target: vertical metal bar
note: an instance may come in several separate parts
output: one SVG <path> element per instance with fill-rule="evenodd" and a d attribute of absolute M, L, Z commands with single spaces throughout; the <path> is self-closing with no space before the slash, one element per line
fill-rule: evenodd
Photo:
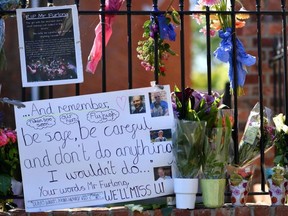
<path fill-rule="evenodd" d="M 273 101 L 273 109 L 277 114 L 278 112 L 278 107 L 277 103 L 278 105 L 277 86 L 276 88 L 277 83 L 279 83 L 276 71 L 277 69 L 277 63 L 275 62 L 272 63 L 273 77 L 273 96 L 274 94 Z"/>
<path fill-rule="evenodd" d="M 22 8 L 26 8 L 27 5 L 25 4 L 27 3 L 26 0 L 21 0 L 21 6 Z"/>
<path fill-rule="evenodd" d="M 272 59 L 270 63 L 271 68 L 272 66 L 273 74 L 273 96 L 274 94 L 273 101 L 273 109 L 275 113 L 277 113 L 279 112 L 278 108 L 278 104 L 279 98 L 278 100 L 279 95 L 276 88 L 280 86 L 276 84 L 279 83 L 280 85 L 280 80 L 278 80 L 277 65 L 278 65 L 277 62 L 279 62 L 275 59 Z M 274 39 L 273 50 L 273 55 L 276 57 L 278 53 L 277 54 L 278 46 L 278 38 L 276 38 Z"/>
<path fill-rule="evenodd" d="M 76 0 L 74 1 L 76 6 L 78 7 L 76 8 L 79 8 L 80 0 Z"/>
<path fill-rule="evenodd" d="M 264 150 L 265 150 L 264 141 L 262 134 L 264 134 L 264 119 L 263 114 L 264 116 L 263 109 L 264 109 L 263 102 L 263 95 L 262 66 L 262 45 L 261 40 L 262 42 L 261 31 L 261 13 L 260 9 L 261 7 L 260 3 L 261 4 L 260 0 L 256 0 L 256 7 L 257 15 L 256 13 L 257 21 L 257 44 L 258 64 L 258 76 L 259 94 L 260 114 L 260 135 L 261 133 L 260 140 L 260 149 L 261 177 L 261 190 L 265 192 L 265 183 L 264 164 L 264 157 L 265 159 Z"/>
<path fill-rule="evenodd" d="M 47 6 L 47 0 L 30 0 L 30 3 L 32 8 L 43 7 Z M 37 87 L 31 87 L 31 98 L 32 102 L 34 100 L 39 100 L 40 98 L 40 88 L 36 86 Z"/>
<path fill-rule="evenodd" d="M 102 33 L 102 61 L 101 59 L 102 67 L 102 91 L 105 92 L 106 92 L 106 46 L 105 48 L 106 40 L 106 36 L 105 31 L 106 27 L 105 18 L 105 0 L 101 0 L 100 6 L 101 10 L 101 15 Z"/>
<path fill-rule="evenodd" d="M 277 75 L 277 79 L 278 91 L 276 95 L 279 97 L 276 103 L 277 109 L 275 109 L 275 111 L 276 113 L 283 112 L 283 103 L 282 88 L 283 84 L 282 81 L 283 79 L 282 66 L 283 50 L 282 37 L 278 37 L 277 40 L 277 46 L 275 54 L 276 58 L 275 67 L 275 72 Z M 278 98 L 274 97 L 275 98 L 277 99 Z"/>
<path fill-rule="evenodd" d="M 233 48 L 232 57 L 232 61 L 234 77 L 233 97 L 234 101 L 234 122 L 232 134 L 233 139 L 234 143 L 234 160 L 237 165 L 239 162 L 238 140 L 238 97 L 237 93 L 238 87 L 238 77 L 236 63 L 236 41 L 235 22 L 235 0 L 230 0 L 231 4 L 231 14 L 232 34 L 232 40 Z"/>
<path fill-rule="evenodd" d="M 155 69 L 154 74 L 154 78 L 156 82 L 157 85 L 159 81 L 159 69 L 158 64 L 159 66 L 158 55 L 158 51 L 159 47 L 158 49 L 159 32 L 158 31 L 155 35 L 154 33 L 154 67 Z M 158 0 L 153 0 L 153 12 L 158 11 Z M 157 15 L 159 14 L 153 13 L 152 15 L 154 18 L 154 20 L 157 20 Z"/>
<path fill-rule="evenodd" d="M 184 8 L 184 0 L 180 0 L 179 2 L 179 6 L 180 14 L 179 12 L 181 22 L 180 25 L 180 53 L 181 53 L 180 57 L 180 61 L 181 79 L 181 89 L 182 99 L 181 103 L 184 104 L 185 104 L 185 95 L 184 97 L 186 84 L 185 69 L 185 45 L 184 40 L 185 42 L 185 36 L 184 31 L 185 33 L 184 20 L 184 12 L 183 14 Z M 182 106 L 182 110 L 181 110 L 183 118 L 187 117 L 185 115 L 186 113 L 185 106 Z"/>
<path fill-rule="evenodd" d="M 208 6 L 206 6 L 206 42 L 207 46 L 206 50 L 207 54 L 207 78 L 208 94 L 211 95 L 212 93 L 212 86 L 211 69 L 211 47 L 210 26 L 210 11 Z"/>
<path fill-rule="evenodd" d="M 287 119 L 288 111 L 288 95 L 287 76 L 287 31 L 286 33 L 287 29 L 286 24 L 287 23 L 286 18 L 286 2 L 285 0 L 281 0 L 282 16 L 282 32 L 283 48 L 284 72 L 284 86 L 283 84 L 284 90 L 284 112 L 286 117 L 285 119 L 285 123 L 287 126 L 288 122 L 288 117 Z M 286 142 L 288 142 L 287 140 Z"/>
<path fill-rule="evenodd" d="M 49 86 L 49 89 L 48 98 L 51 99 L 53 98 L 53 86 Z"/>
<path fill-rule="evenodd" d="M 26 88 L 22 87 L 21 92 L 21 99 L 22 101 L 26 101 L 27 100 L 26 97 Z M 21 0 L 21 6 L 22 8 L 26 8 L 26 0 Z"/>
<path fill-rule="evenodd" d="M 185 79 L 185 41 L 185 36 L 184 31 L 185 33 L 184 20 L 184 12 L 183 14 L 184 8 L 184 0 L 180 0 L 179 3 L 180 14 L 179 12 L 181 22 L 180 25 L 180 53 L 181 53 L 180 57 L 180 61 L 181 79 L 181 86 L 182 92 L 184 92 L 186 80 Z M 183 96 L 182 98 L 184 98 Z"/>
<path fill-rule="evenodd" d="M 130 90 L 133 86 L 132 79 L 133 78 L 132 75 L 132 42 L 131 25 L 131 0 L 125 0 L 127 1 L 126 5 L 127 9 L 127 34 L 128 52 L 128 87 Z"/>
<path fill-rule="evenodd" d="M 75 95 L 80 95 L 80 84 L 78 83 L 76 84 L 75 85 Z M 79 10 L 79 0 L 75 0 L 74 2 L 78 10 Z"/>
<path fill-rule="evenodd" d="M 277 59 L 278 65 L 278 72 L 277 70 L 278 78 L 278 95 L 277 93 L 278 97 L 278 112 L 283 112 L 282 108 L 283 106 L 283 101 L 282 90 L 283 86 L 282 79 L 283 81 L 282 65 L 282 59 L 281 57 L 278 61 Z"/>

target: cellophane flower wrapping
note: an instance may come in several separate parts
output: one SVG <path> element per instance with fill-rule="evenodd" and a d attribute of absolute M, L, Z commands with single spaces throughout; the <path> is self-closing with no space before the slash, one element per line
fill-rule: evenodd
<path fill-rule="evenodd" d="M 226 166 L 229 162 L 229 149 L 231 142 L 232 126 L 231 117 L 227 113 L 223 113 L 219 111 L 217 120 L 218 122 L 216 127 L 206 129 L 206 137 L 203 152 L 202 170 L 204 178 L 213 179 L 218 179 L 225 178 L 226 174 Z"/>
<path fill-rule="evenodd" d="M 260 123 L 261 125 L 260 118 L 260 104 L 257 102 L 256 104 L 250 112 L 248 119 L 245 126 L 244 132 L 239 144 L 239 166 L 245 166 L 245 164 L 249 164 L 253 159 L 260 155 L 260 142 L 261 134 Z M 270 108 L 264 107 L 263 112 L 263 130 L 264 132 L 263 137 L 264 151 L 273 144 L 274 135 L 275 131 L 272 122 L 272 112 Z"/>
<path fill-rule="evenodd" d="M 178 171 L 177 176 L 180 178 L 194 178 L 198 177 L 201 165 L 202 155 L 202 149 L 205 138 L 206 122 L 175 119 L 176 126 L 176 130 L 173 134 L 173 148 L 175 159 L 177 170 Z"/>

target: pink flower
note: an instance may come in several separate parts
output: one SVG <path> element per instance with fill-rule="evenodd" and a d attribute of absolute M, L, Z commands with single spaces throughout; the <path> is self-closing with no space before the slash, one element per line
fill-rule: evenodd
<path fill-rule="evenodd" d="M 201 32 L 205 35 L 207 34 L 207 31 L 205 25 L 203 28 L 198 31 Z M 213 37 L 216 35 L 216 31 L 212 29 L 210 29 L 210 36 Z"/>
<path fill-rule="evenodd" d="M 4 132 L 5 131 L 1 130 L 0 135 L 0 147 L 4 146 L 8 143 L 9 139 L 8 138 Z"/>
<path fill-rule="evenodd" d="M 192 17 L 195 21 L 196 19 L 197 24 L 202 25 L 200 24 L 205 24 L 205 21 L 203 19 L 203 15 L 199 14 L 192 14 Z M 196 4 L 194 8 L 195 11 L 203 11 L 203 5 Z"/>
<path fill-rule="evenodd" d="M 212 6 L 216 4 L 220 3 L 220 0 L 199 0 L 198 4 L 199 2 L 199 5 L 209 6 Z"/>
<path fill-rule="evenodd" d="M 6 136 L 9 138 L 12 143 L 15 143 L 17 139 L 17 137 L 15 131 L 7 130 L 6 132 Z"/>

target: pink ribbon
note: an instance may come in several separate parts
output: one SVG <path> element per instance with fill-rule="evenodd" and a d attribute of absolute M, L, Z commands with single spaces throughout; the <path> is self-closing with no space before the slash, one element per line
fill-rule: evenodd
<path fill-rule="evenodd" d="M 95 37 L 93 45 L 89 55 L 87 64 L 86 69 L 86 71 L 91 73 L 94 74 L 98 64 L 102 57 L 102 33 L 101 14 L 100 16 L 100 21 L 96 27 L 95 30 Z M 112 34 L 112 23 L 113 25 L 115 15 L 106 15 L 105 18 L 105 46 L 107 45 L 109 41 Z M 105 11 L 119 11 L 120 8 L 124 0 L 106 0 L 105 3 Z"/>

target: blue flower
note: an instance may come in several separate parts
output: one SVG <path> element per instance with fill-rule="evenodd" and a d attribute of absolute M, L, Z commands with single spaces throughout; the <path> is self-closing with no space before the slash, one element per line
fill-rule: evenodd
<path fill-rule="evenodd" d="M 174 26 L 170 23 L 169 23 L 164 15 L 160 15 L 156 18 L 158 18 L 159 28 L 160 34 L 160 38 L 164 40 L 164 39 L 168 39 L 172 41 L 175 41 L 176 39 L 176 33 L 174 29 Z"/>
<path fill-rule="evenodd" d="M 151 29 L 153 33 L 157 33 L 156 32 L 158 31 L 159 28 L 159 35 L 160 39 L 165 40 L 163 39 L 168 39 L 171 41 L 175 41 L 176 39 L 176 34 L 174 26 L 165 15 L 161 14 L 157 16 L 157 19 L 158 23 L 155 23 L 153 16 L 150 16 L 151 23 L 154 23 L 154 25 L 156 25 L 158 29 L 153 28 Z M 158 9 L 154 9 L 155 12 L 158 12 Z M 153 35 L 153 39 L 154 38 L 154 34 Z"/>

